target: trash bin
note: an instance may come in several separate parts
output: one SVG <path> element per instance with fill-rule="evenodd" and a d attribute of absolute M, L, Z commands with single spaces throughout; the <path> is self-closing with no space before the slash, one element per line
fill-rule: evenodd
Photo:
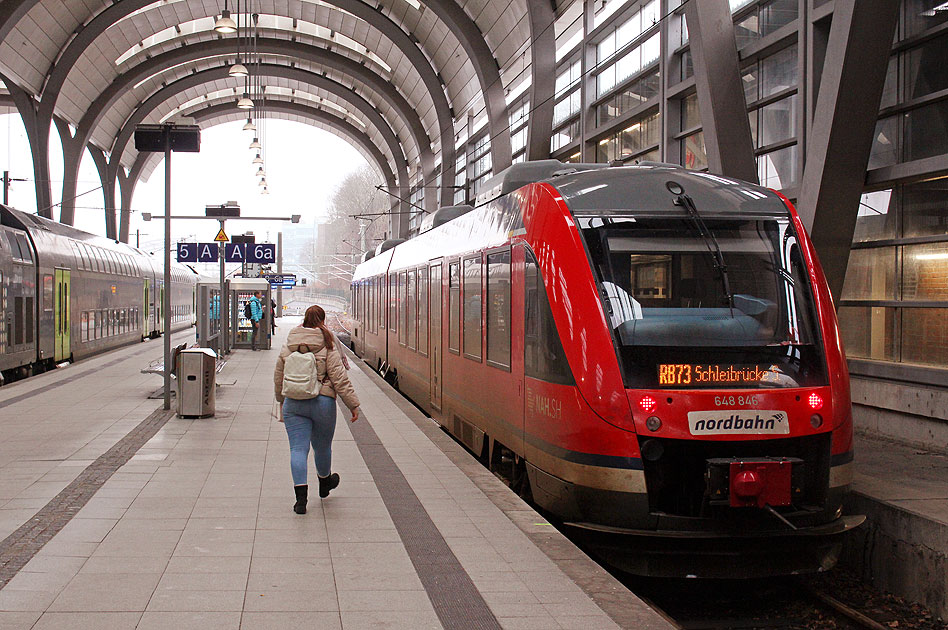
<path fill-rule="evenodd" d="M 210 348 L 192 348 L 181 351 L 179 358 L 177 379 L 178 383 L 178 415 L 182 417 L 207 417 L 215 415 L 216 355 Z"/>

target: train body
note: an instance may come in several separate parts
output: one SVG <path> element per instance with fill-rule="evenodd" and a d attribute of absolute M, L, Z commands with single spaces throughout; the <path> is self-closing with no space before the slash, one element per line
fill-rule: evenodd
<path fill-rule="evenodd" d="M 162 298 L 165 289 L 161 263 L 134 247 L 90 234 L 62 224 L 0 205 L 0 369 L 6 381 L 50 368 L 63 361 L 76 360 L 124 345 L 163 333 Z M 171 283 L 172 331 L 186 328 L 194 324 L 194 300 L 197 275 L 188 267 L 174 263 Z"/>
<path fill-rule="evenodd" d="M 535 503 L 569 526 L 589 548 L 617 567 L 638 574 L 673 577 L 744 577 L 824 570 L 836 563 L 843 534 L 863 520 L 840 512 L 852 475 L 852 422 L 848 374 L 832 301 L 810 240 L 790 202 L 771 190 L 721 177 L 662 165 L 610 168 L 541 162 L 517 165 L 499 176 L 475 209 L 366 260 L 356 269 L 352 283 L 353 345 L 357 354 L 396 382 L 400 390 L 491 467 L 507 471 L 512 485 L 529 491 Z"/>

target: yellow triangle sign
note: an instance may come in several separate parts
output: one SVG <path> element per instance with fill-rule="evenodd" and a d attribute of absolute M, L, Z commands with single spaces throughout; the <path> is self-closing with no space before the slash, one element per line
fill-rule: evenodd
<path fill-rule="evenodd" d="M 220 242 L 225 242 L 229 241 L 229 239 L 225 232 L 223 228 L 220 228 L 220 229 L 217 235 L 214 240 Z"/>

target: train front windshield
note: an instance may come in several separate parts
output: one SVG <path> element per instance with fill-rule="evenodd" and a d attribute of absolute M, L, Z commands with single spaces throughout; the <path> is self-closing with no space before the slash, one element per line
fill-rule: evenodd
<path fill-rule="evenodd" d="M 627 388 L 757 388 L 825 385 L 825 369 L 811 286 L 793 227 L 788 218 L 711 218 L 694 214 L 681 216 L 631 217 L 577 217 L 599 278 L 603 303 L 618 345 Z"/>

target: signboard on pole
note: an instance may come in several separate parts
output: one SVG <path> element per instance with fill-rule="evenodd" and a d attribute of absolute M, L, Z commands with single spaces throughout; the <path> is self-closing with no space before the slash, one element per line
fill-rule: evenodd
<path fill-rule="evenodd" d="M 225 243 L 225 262 L 237 262 L 242 263 L 247 261 L 246 249 L 246 245 L 241 243 Z"/>
<path fill-rule="evenodd" d="M 248 244 L 246 252 L 247 258 L 247 262 L 251 263 L 270 264 L 276 262 L 276 246 L 273 244 Z"/>
<path fill-rule="evenodd" d="M 198 246 L 198 253 L 197 262 L 206 263 L 213 263 L 219 260 L 219 244 L 215 242 L 213 243 L 200 243 Z"/>
<path fill-rule="evenodd" d="M 219 258 L 219 248 L 218 243 L 193 243 L 179 242 L 177 245 L 177 261 L 183 263 L 189 262 L 192 263 L 210 263 L 217 262 Z"/>

